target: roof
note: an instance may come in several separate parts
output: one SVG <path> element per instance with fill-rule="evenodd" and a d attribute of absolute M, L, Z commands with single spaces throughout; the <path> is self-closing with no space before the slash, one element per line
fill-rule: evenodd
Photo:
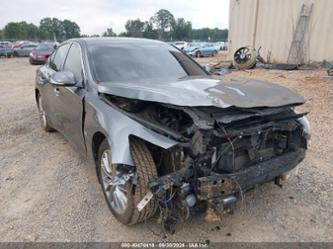
<path fill-rule="evenodd" d="M 94 37 L 92 38 L 82 38 L 72 39 L 72 41 L 76 41 L 80 43 L 84 43 L 89 46 L 89 45 L 106 44 L 111 44 L 109 43 L 116 44 L 135 44 L 139 45 L 150 44 L 158 44 L 165 45 L 166 43 L 156 40 L 142 38 L 138 38 L 118 37 Z"/>

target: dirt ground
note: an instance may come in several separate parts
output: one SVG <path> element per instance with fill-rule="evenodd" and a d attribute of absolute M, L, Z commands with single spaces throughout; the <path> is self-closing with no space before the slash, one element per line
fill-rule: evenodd
<path fill-rule="evenodd" d="M 114 219 L 109 211 L 97 180 L 93 165 L 86 163 L 64 138 L 61 134 L 56 132 L 50 133 L 43 132 L 39 125 L 34 98 L 34 77 L 37 66 L 31 66 L 26 58 L 0 59 L 0 241 L 161 241 L 162 237 L 152 233 L 149 229 L 159 230 L 159 226 L 154 218 L 146 223 L 128 227 L 120 224 Z M 308 111 L 313 133 L 306 159 L 300 165 L 299 176 L 289 179 L 281 189 L 271 183 L 262 185 L 245 195 L 243 206 L 239 205 L 233 215 L 226 215 L 220 224 L 207 222 L 203 217 L 198 217 L 176 227 L 176 234 L 168 236 L 166 240 L 177 241 L 333 241 L 333 127 L 333 80 L 321 77 L 326 74 L 324 70 L 308 71 L 285 71 L 257 69 L 253 70 L 233 72 L 225 77 L 241 76 L 268 80 L 289 87 L 303 95 L 307 101 L 300 111 Z"/>

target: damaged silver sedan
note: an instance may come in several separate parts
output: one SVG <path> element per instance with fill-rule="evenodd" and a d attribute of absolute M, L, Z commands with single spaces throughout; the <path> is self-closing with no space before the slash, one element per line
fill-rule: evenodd
<path fill-rule="evenodd" d="M 289 173 L 303 160 L 310 135 L 310 127 L 304 113 L 296 113 L 293 108 L 304 103 L 304 98 L 281 86 L 257 80 L 227 79 L 210 75 L 192 59 L 176 48 L 162 42 L 142 39 L 116 38 L 95 38 L 91 39 L 74 39 L 62 43 L 37 72 L 35 93 L 42 126 L 47 131 L 56 130 L 62 133 L 84 157 L 94 164 L 107 203 L 115 218 L 125 224 L 134 224 L 152 217 L 158 209 L 163 227 L 168 232 L 174 232 L 174 225 L 196 214 L 212 210 L 220 214 L 230 211 L 243 193 L 258 184 L 273 181 L 280 186 Z"/>

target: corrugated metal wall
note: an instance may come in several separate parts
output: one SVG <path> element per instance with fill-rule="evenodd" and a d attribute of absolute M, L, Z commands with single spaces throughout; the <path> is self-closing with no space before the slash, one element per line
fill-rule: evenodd
<path fill-rule="evenodd" d="M 229 40 L 229 57 L 232 58 L 233 53 L 241 46 L 254 46 L 257 48 L 262 47 L 261 54 L 265 60 L 270 59 L 271 62 L 280 63 L 287 63 L 289 52 L 303 3 L 308 7 L 313 3 L 313 10 L 308 23 L 305 35 L 304 54 L 305 62 L 319 62 L 324 60 L 333 61 L 333 0 L 230 0 Z"/>

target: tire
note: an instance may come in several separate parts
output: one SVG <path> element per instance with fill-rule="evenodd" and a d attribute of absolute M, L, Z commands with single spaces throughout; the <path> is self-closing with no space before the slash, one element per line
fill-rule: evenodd
<path fill-rule="evenodd" d="M 153 178 L 157 177 L 157 172 L 156 167 L 150 152 L 144 142 L 137 139 L 131 139 L 130 142 L 131 154 L 136 167 L 137 179 L 137 184 L 127 183 L 126 185 L 122 185 L 121 188 L 127 192 L 126 197 L 127 197 L 127 201 L 123 208 L 122 212 L 118 211 L 113 203 L 110 196 L 115 196 L 114 194 L 116 191 L 114 186 L 110 188 L 114 188 L 113 192 L 105 190 L 103 176 L 105 177 L 102 164 L 102 158 L 104 154 L 109 152 L 109 157 L 108 161 L 111 162 L 111 151 L 106 139 L 103 141 L 99 149 L 98 156 L 98 165 L 97 165 L 99 181 L 100 181 L 105 199 L 112 213 L 118 221 L 126 225 L 133 225 L 142 222 L 155 214 L 157 207 L 156 199 L 153 197 L 143 209 L 139 212 L 137 205 L 144 197 L 148 191 L 148 182 Z M 115 170 L 115 166 L 111 164 L 112 170 Z"/>
<path fill-rule="evenodd" d="M 234 54 L 234 58 L 233 63 L 236 68 L 241 70 L 250 69 L 254 68 L 256 66 L 257 54 L 256 50 L 254 48 L 250 47 L 240 47 Z M 242 54 L 244 58 L 241 58 L 240 55 Z"/>
<path fill-rule="evenodd" d="M 13 53 L 14 57 L 19 57 L 19 55 L 16 51 Z"/>
<path fill-rule="evenodd" d="M 197 58 L 201 57 L 201 52 L 199 51 L 198 50 L 195 54 L 195 55 Z"/>
<path fill-rule="evenodd" d="M 44 131 L 49 132 L 53 131 L 55 130 L 51 127 L 47 118 L 47 115 L 43 107 L 43 103 L 41 95 L 39 94 L 37 98 L 38 98 L 37 101 L 38 110 L 39 118 L 41 125 Z"/>

